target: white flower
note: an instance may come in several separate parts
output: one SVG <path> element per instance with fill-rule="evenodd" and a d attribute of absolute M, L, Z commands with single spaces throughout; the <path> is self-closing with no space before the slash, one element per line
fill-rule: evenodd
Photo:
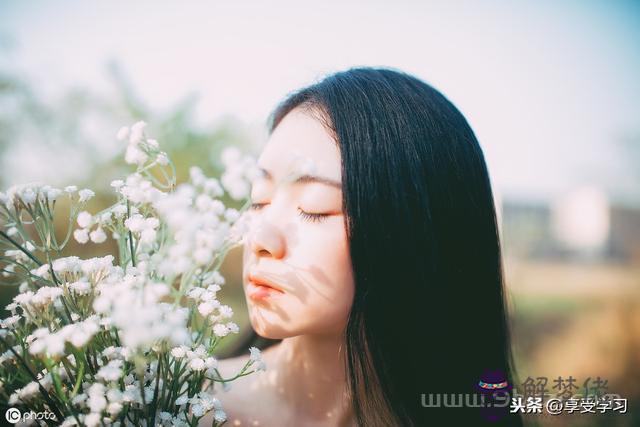
<path fill-rule="evenodd" d="M 43 286 L 35 293 L 31 299 L 30 304 L 34 306 L 41 307 L 48 305 L 53 302 L 64 293 L 61 288 L 52 286 Z"/>
<path fill-rule="evenodd" d="M 101 214 L 99 220 L 100 224 L 106 224 L 110 223 L 111 219 L 111 212 L 105 212 Z"/>
<path fill-rule="evenodd" d="M 207 354 L 206 350 L 202 344 L 195 348 L 192 352 L 192 350 L 187 351 L 187 355 L 190 359 L 197 358 L 205 358 Z"/>
<path fill-rule="evenodd" d="M 85 228 L 81 228 L 73 232 L 73 238 L 79 243 L 84 244 L 88 242 L 89 240 L 89 233 L 87 229 Z"/>
<path fill-rule="evenodd" d="M 239 217 L 240 216 L 239 211 L 233 208 L 230 208 L 225 211 L 225 219 L 230 222 L 232 222 L 236 221 Z"/>
<path fill-rule="evenodd" d="M 116 135 L 117 140 L 122 141 L 126 139 L 129 134 L 129 128 L 126 126 L 122 126 L 118 131 Z"/>
<path fill-rule="evenodd" d="M 215 309 L 216 308 L 220 307 L 220 303 L 216 298 L 216 291 L 214 287 L 213 289 L 209 287 L 201 293 L 200 298 L 200 300 L 204 302 L 208 302 L 214 305 Z"/>
<path fill-rule="evenodd" d="M 221 423 L 225 421 L 226 421 L 227 417 L 226 413 L 222 410 L 220 409 L 218 409 L 214 411 L 214 417 L 217 422 Z"/>
<path fill-rule="evenodd" d="M 85 402 L 88 396 L 84 393 L 80 393 L 70 400 L 76 405 L 78 405 Z"/>
<path fill-rule="evenodd" d="M 214 271 L 211 276 L 214 284 L 222 285 L 225 284 L 226 280 L 219 272 L 220 271 Z"/>
<path fill-rule="evenodd" d="M 95 194 L 92 190 L 88 189 L 83 189 L 79 191 L 79 201 L 81 202 L 85 202 L 89 200 L 93 197 L 95 196 Z"/>
<path fill-rule="evenodd" d="M 176 347 L 171 350 L 171 353 L 174 358 L 179 359 L 183 358 L 184 357 L 186 353 L 185 348 L 181 346 L 182 347 Z"/>
<path fill-rule="evenodd" d="M 62 191 L 58 189 L 54 188 L 51 188 L 47 193 L 47 199 L 52 202 L 56 200 L 62 193 Z"/>
<path fill-rule="evenodd" d="M 136 214 L 126 219 L 124 223 L 127 228 L 132 232 L 136 233 L 139 232 L 144 229 L 144 219 L 141 214 Z"/>
<path fill-rule="evenodd" d="M 118 381 L 123 373 L 121 368 L 122 364 L 122 360 L 111 360 L 107 365 L 100 368 L 96 375 L 100 378 L 107 382 Z"/>
<path fill-rule="evenodd" d="M 90 233 L 90 238 L 92 242 L 97 243 L 102 243 L 106 240 L 107 236 L 106 235 L 101 227 L 98 227 L 98 228 Z"/>
<path fill-rule="evenodd" d="M 18 344 L 13 348 L 40 362 L 47 358 L 54 363 L 64 384 L 73 384 L 61 362 L 77 370 L 82 361 L 69 354 L 90 354 L 98 350 L 92 377 L 87 376 L 79 382 L 80 389 L 69 403 L 76 407 L 80 424 L 87 425 L 118 424 L 117 417 L 127 404 L 132 416 L 138 417 L 144 400 L 152 402 L 156 380 L 162 391 L 166 388 L 162 378 L 156 378 L 158 365 L 151 353 L 169 350 L 174 361 L 207 378 L 215 378 L 218 361 L 212 354 L 219 338 L 239 331 L 238 325 L 228 320 L 234 310 L 216 300 L 224 279 L 213 267 L 213 262 L 232 239 L 240 214 L 236 209 L 226 207 L 222 200 L 226 186 L 230 194 L 240 196 L 247 188 L 246 160 L 236 147 L 223 152 L 223 160 L 229 171 L 224 179 L 207 178 L 199 168 L 190 169 L 191 183 L 163 187 L 141 170 L 110 183 L 117 193 L 117 202 L 100 213 L 92 214 L 81 205 L 97 195 L 93 191 L 70 186 L 64 188 L 71 204 L 72 220 L 78 229 L 72 230 L 74 239 L 80 243 L 105 243 L 107 232 L 119 237 L 120 251 L 130 249 L 129 242 L 122 241 L 130 232 L 135 234 L 135 261 L 126 257 L 114 266 L 114 256 L 84 259 L 74 256 L 57 258 L 27 272 L 43 284 L 22 280 L 19 294 L 7 308 L 11 316 L 0 320 L 0 337 L 11 338 L 15 328 Z M 145 134 L 146 124 L 138 121 L 134 126 L 121 128 L 115 137 L 127 141 L 125 160 L 138 166 L 171 165 L 167 153 L 160 151 L 158 142 Z M 157 411 L 158 424 L 184 426 L 189 424 L 185 414 L 190 408 L 193 415 L 203 415 L 212 410 L 217 423 L 224 422 L 226 417 L 221 404 L 213 395 L 195 390 L 179 389 L 176 403 L 183 414 Z M 25 209 L 19 203 L 49 203 L 59 199 L 64 192 L 50 186 L 33 183 L 14 187 L 6 193 L 0 193 L 0 201 L 9 209 Z M 9 403 L 36 407 L 41 403 L 37 388 L 34 382 L 6 396 Z M 17 239 L 26 250 L 38 250 L 33 244 L 22 238 L 20 225 L 8 223 L 5 232 Z M 203 338 L 192 322 L 195 308 L 212 330 Z M 54 378 L 45 370 L 37 374 L 42 386 L 53 392 Z M 24 254 L 14 248 L 4 248 L 0 255 L 20 261 Z M 1 366 L 17 366 L 12 354 L 4 349 L 0 359 Z M 125 374 L 134 363 L 144 368 L 139 377 L 134 373 Z M 120 344 L 99 351 L 105 342 L 110 344 L 117 337 Z M 76 423 L 72 416 L 58 421 L 70 426 Z M 175 182 L 174 171 L 159 167 L 163 172 L 170 173 L 169 182 Z M 184 286 L 173 288 L 176 279 L 184 281 Z M 263 363 L 260 359 L 252 368 L 261 369 Z M 79 200 L 80 209 L 72 203 Z M 0 391 L 5 385 L 0 378 Z M 190 300 L 184 302 L 184 293 Z"/>
<path fill-rule="evenodd" d="M 89 234 L 87 229 L 78 229 L 74 231 L 73 236 L 74 234 L 74 239 L 79 243 L 84 244 L 88 242 L 89 240 Z"/>
<path fill-rule="evenodd" d="M 25 204 L 30 204 L 36 201 L 36 193 L 30 188 L 28 188 L 22 192 L 21 197 L 21 198 Z"/>
<path fill-rule="evenodd" d="M 71 283 L 68 287 L 73 290 L 76 294 L 81 295 L 88 295 L 90 292 L 91 287 L 89 283 L 85 280 L 82 280 Z"/>
<path fill-rule="evenodd" d="M 200 194 L 196 199 L 195 204 L 197 208 L 201 211 L 209 211 L 212 204 L 212 200 L 213 201 L 209 195 L 205 194 Z"/>
<path fill-rule="evenodd" d="M 165 166 L 169 164 L 169 159 L 166 153 L 162 152 L 156 156 L 156 160 L 160 165 Z"/>
<path fill-rule="evenodd" d="M 111 402 L 122 402 L 123 398 L 123 393 L 117 388 L 110 388 L 107 392 L 107 399 Z"/>
<path fill-rule="evenodd" d="M 206 178 L 203 172 L 200 168 L 196 166 L 192 166 L 189 171 L 191 183 L 192 181 L 194 185 L 199 186 L 203 184 L 205 182 Z"/>
<path fill-rule="evenodd" d="M 101 417 L 100 413 L 101 409 L 97 412 L 93 412 L 86 415 L 83 422 L 87 427 L 96 427 L 100 425 Z M 104 398 L 96 397 L 89 401 L 90 407 L 91 408 L 103 406 L 101 401 L 105 400 L 104 401 L 106 407 L 106 401 Z"/>
<path fill-rule="evenodd" d="M 230 332 L 235 333 L 239 333 L 239 328 L 237 324 L 233 322 L 228 322 L 226 325 Z"/>
<path fill-rule="evenodd" d="M 151 181 L 145 179 L 138 173 L 134 173 L 127 177 L 125 186 L 120 189 L 120 193 L 126 197 L 130 201 L 135 204 L 149 203 L 165 194 L 152 185 Z"/>
<path fill-rule="evenodd" d="M 198 287 L 194 287 L 187 292 L 187 297 L 188 297 L 197 301 L 205 290 L 204 288 Z"/>
<path fill-rule="evenodd" d="M 255 362 L 261 360 L 261 351 L 256 347 L 251 347 L 249 348 L 250 354 L 250 360 Z"/>
<path fill-rule="evenodd" d="M 217 368 L 218 364 L 217 359 L 213 357 L 207 357 L 205 360 L 205 364 L 207 369 L 213 369 Z"/>
<path fill-rule="evenodd" d="M 235 164 L 240 161 L 241 156 L 241 152 L 237 147 L 233 146 L 229 146 L 224 149 L 221 154 L 221 159 L 224 166 L 229 167 Z"/>
<path fill-rule="evenodd" d="M 202 316 L 207 316 L 214 311 L 215 307 L 216 308 L 214 304 L 210 302 L 205 302 L 198 305 L 198 310 Z"/>
<path fill-rule="evenodd" d="M 18 400 L 27 401 L 39 393 L 39 384 L 33 381 L 30 382 L 22 388 L 15 391 L 11 396 L 8 403 L 11 405 L 14 405 L 18 403 Z"/>
<path fill-rule="evenodd" d="M 219 307 L 220 316 L 223 318 L 229 318 L 233 316 L 233 312 L 232 308 L 226 305 L 223 305 Z"/>
<path fill-rule="evenodd" d="M 229 331 L 229 330 L 226 325 L 222 324 L 217 324 L 213 327 L 213 331 L 216 336 L 221 337 L 228 335 Z"/>
<path fill-rule="evenodd" d="M 141 149 L 137 146 L 133 145 L 129 145 L 126 150 L 125 157 L 125 162 L 129 164 L 142 165 L 147 161 L 148 155 Z"/>
<path fill-rule="evenodd" d="M 218 215 L 222 214 L 225 210 L 225 206 L 224 205 L 221 201 L 216 199 L 211 202 L 211 206 L 210 208 L 211 212 L 217 215 Z"/>
<path fill-rule="evenodd" d="M 223 186 L 234 200 L 239 200 L 247 198 L 250 190 L 250 186 L 248 182 L 244 179 L 242 175 L 231 170 L 232 171 L 225 171 L 221 178 L 221 182 Z"/>
<path fill-rule="evenodd" d="M 81 348 L 90 340 L 91 336 L 88 332 L 80 329 L 74 331 L 69 340 L 71 344 L 78 348 Z"/>
<path fill-rule="evenodd" d="M 111 415 L 114 416 L 120 413 L 123 408 L 123 404 L 118 402 L 112 402 L 107 405 L 106 411 Z"/>
<path fill-rule="evenodd" d="M 114 180 L 110 183 L 111 187 L 115 188 L 117 190 L 124 186 L 125 184 L 123 180 L 117 179 L 118 180 Z"/>
<path fill-rule="evenodd" d="M 219 197 L 223 195 L 224 191 L 218 180 L 214 178 L 208 178 L 204 183 L 203 187 L 206 192 L 213 197 Z"/>
<path fill-rule="evenodd" d="M 116 218 L 122 218 L 125 214 L 126 216 L 127 210 L 126 205 L 121 204 L 117 204 L 113 209 L 113 214 L 114 214 Z"/>
<path fill-rule="evenodd" d="M 255 347 L 250 347 L 250 358 L 251 364 L 256 364 L 256 370 L 259 371 L 265 371 L 266 369 L 266 365 L 262 358 L 262 357 L 261 353 L 259 349 Z"/>
<path fill-rule="evenodd" d="M 29 347 L 29 352 L 32 354 L 45 353 L 51 356 L 58 356 L 64 354 L 64 339 L 60 335 L 56 334 L 49 334 L 51 335 L 35 340 Z"/>
<path fill-rule="evenodd" d="M 204 407 L 200 404 L 198 403 L 191 406 L 191 410 L 194 416 L 199 417 L 201 417 L 205 412 Z"/>
<path fill-rule="evenodd" d="M 155 229 L 149 228 L 145 228 L 140 234 L 140 242 L 149 244 L 154 242 L 156 238 L 157 233 Z"/>
<path fill-rule="evenodd" d="M 83 211 L 79 213 L 77 217 L 77 221 L 78 225 L 82 228 L 86 228 L 90 226 L 92 221 L 92 216 L 89 212 L 85 211 Z"/>
<path fill-rule="evenodd" d="M 200 358 L 194 358 L 189 362 L 189 366 L 192 370 L 196 371 L 200 371 L 206 369 L 206 365 L 204 360 Z"/>
<path fill-rule="evenodd" d="M 144 131 L 147 125 L 144 121 L 139 121 L 132 125 L 131 130 L 129 137 L 129 142 L 130 146 L 133 145 L 137 145 L 141 141 L 143 137 Z"/>
<path fill-rule="evenodd" d="M 141 243 L 151 243 L 155 241 L 157 233 L 155 229 L 159 227 L 160 223 L 158 219 L 154 217 L 146 218 L 139 214 L 136 214 L 125 220 L 125 225 L 131 232 L 139 234 Z"/>
<path fill-rule="evenodd" d="M 202 266 L 204 266 L 210 263 L 213 259 L 213 252 L 205 248 L 200 248 L 195 251 L 193 255 L 195 261 L 197 265 Z"/>
<path fill-rule="evenodd" d="M 0 321 L 0 326 L 3 328 L 7 328 L 7 329 L 11 328 L 20 320 L 21 316 L 17 315 L 15 315 Z"/>

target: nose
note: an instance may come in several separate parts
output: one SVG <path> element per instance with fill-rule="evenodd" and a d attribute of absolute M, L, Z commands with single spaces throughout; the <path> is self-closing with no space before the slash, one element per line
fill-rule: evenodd
<path fill-rule="evenodd" d="M 249 237 L 251 250 L 253 251 L 256 256 L 271 256 L 278 259 L 284 257 L 285 253 L 285 246 L 284 237 L 281 231 L 276 226 L 265 221 L 262 221 L 252 229 Z"/>

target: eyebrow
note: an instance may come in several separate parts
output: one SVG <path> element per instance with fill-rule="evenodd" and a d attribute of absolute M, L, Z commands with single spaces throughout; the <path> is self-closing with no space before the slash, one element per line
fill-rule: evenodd
<path fill-rule="evenodd" d="M 320 183 L 334 187 L 342 190 L 342 184 L 339 182 L 332 179 L 323 177 L 305 174 L 298 177 L 293 183 Z M 260 167 L 259 169 L 264 175 L 265 179 L 273 180 L 273 176 L 269 171 L 265 169 Z"/>

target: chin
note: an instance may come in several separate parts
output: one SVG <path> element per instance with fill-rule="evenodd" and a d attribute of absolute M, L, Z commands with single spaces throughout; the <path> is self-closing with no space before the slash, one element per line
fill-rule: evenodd
<path fill-rule="evenodd" d="M 251 325 L 256 334 L 267 339 L 282 339 L 294 336 L 299 334 L 294 333 L 288 328 L 284 327 L 280 318 L 278 321 L 273 321 L 266 316 L 262 314 L 262 310 L 258 309 L 257 313 L 255 308 L 249 311 L 251 312 L 249 316 Z"/>
<path fill-rule="evenodd" d="M 280 334 L 274 333 L 270 333 L 273 331 L 257 330 L 254 328 L 255 333 L 259 336 L 266 339 L 275 340 L 280 340 L 288 337 L 288 336 Z"/>

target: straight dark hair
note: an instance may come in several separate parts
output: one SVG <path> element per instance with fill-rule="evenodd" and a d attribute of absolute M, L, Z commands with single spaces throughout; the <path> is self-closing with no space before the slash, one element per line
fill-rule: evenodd
<path fill-rule="evenodd" d="M 471 128 L 459 110 L 437 90 L 415 77 L 393 69 L 361 67 L 336 73 L 291 94 L 279 104 L 270 117 L 270 134 L 293 108 L 302 108 L 322 121 L 333 136 L 341 152 L 343 192 L 343 208 L 355 283 L 355 295 L 345 332 L 346 370 L 354 414 L 359 426 L 414 426 L 437 425 L 446 420 L 448 425 L 523 425 L 520 416 L 507 412 L 498 424 L 482 417 L 478 408 L 425 408 L 423 397 L 430 394 L 473 393 L 484 372 L 488 370 L 502 372 L 509 383 L 514 384 L 515 378 L 504 289 L 503 265 L 493 196 L 483 152 Z M 263 346 L 274 341 L 262 341 Z"/>

